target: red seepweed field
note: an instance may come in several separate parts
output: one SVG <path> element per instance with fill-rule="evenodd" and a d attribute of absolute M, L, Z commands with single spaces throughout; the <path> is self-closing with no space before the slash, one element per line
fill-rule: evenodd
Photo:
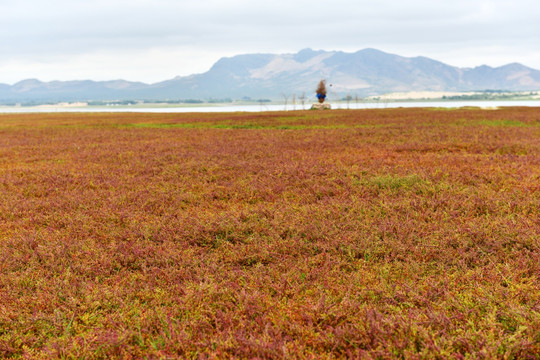
<path fill-rule="evenodd" d="M 507 108 L 491 110 L 463 109 L 398 109 L 199 114 L 75 113 L 0 115 L 0 357 L 28 359 L 177 359 L 263 359 L 434 358 L 538 359 L 540 355 L 540 108 Z"/>

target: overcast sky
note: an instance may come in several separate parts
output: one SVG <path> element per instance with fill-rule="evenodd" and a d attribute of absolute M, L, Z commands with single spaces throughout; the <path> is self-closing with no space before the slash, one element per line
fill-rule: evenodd
<path fill-rule="evenodd" d="M 101 80 L 122 79 L 151 83 L 206 71 L 221 57 L 247 53 L 295 53 L 304 48 L 353 52 L 369 47 L 404 56 L 426 56 L 454 66 L 471 67 L 485 64 L 493 67 L 515 62 L 540 70 L 540 7 L 537 0 L 327 0 L 273 0 L 269 1 L 249 0 L 47 0 L 0 0 L 0 83 L 12 84 L 23 79 L 36 78 L 43 81 L 84 79 Z"/>

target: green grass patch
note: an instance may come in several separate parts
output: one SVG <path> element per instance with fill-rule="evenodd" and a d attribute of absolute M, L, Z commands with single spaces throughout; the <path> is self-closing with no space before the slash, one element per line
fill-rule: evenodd
<path fill-rule="evenodd" d="M 381 189 L 389 189 L 393 190 L 402 189 L 410 189 L 428 183 L 422 179 L 418 176 L 413 174 L 413 175 L 404 176 L 390 175 L 386 175 L 378 176 L 368 179 L 365 184 L 369 186 L 373 186 L 377 187 Z"/>
<path fill-rule="evenodd" d="M 231 124 L 199 123 L 135 123 L 131 124 L 120 125 L 120 127 L 151 128 L 162 129 L 171 128 L 196 129 L 245 129 L 258 130 L 262 129 L 279 130 L 299 130 L 322 129 L 337 129 L 383 127 L 387 125 L 382 124 L 375 124 L 371 125 L 361 124 L 356 124 L 351 126 L 343 124 L 324 125 L 284 124 L 276 125 L 252 123 L 240 124 Z"/>
<path fill-rule="evenodd" d="M 523 127 L 538 126 L 538 122 L 537 124 L 529 124 L 516 120 L 504 119 L 500 119 L 502 120 L 482 120 L 473 125 L 479 124 L 478 125 L 497 127 Z"/>
<path fill-rule="evenodd" d="M 476 118 L 478 119 L 470 118 L 462 118 L 456 120 L 453 126 L 463 126 L 467 127 L 474 126 L 499 127 L 536 127 L 540 126 L 540 121 L 536 121 L 526 122 L 518 120 L 512 119 L 494 119 Z"/>

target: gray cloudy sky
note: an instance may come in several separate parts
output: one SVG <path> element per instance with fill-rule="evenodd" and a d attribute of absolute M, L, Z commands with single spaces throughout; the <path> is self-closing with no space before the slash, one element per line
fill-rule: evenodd
<path fill-rule="evenodd" d="M 540 7 L 537 0 L 326 0 L 267 0 L 190 0 L 0 0 L 0 83 L 12 84 L 26 78 L 37 78 L 43 81 L 83 79 L 101 80 L 122 79 L 152 83 L 172 78 L 207 71 L 220 57 L 246 53 L 294 53 L 304 48 L 353 52 L 369 47 L 404 56 L 427 56 L 454 66 L 471 67 L 485 64 L 497 67 L 514 61 L 540 70 Z"/>

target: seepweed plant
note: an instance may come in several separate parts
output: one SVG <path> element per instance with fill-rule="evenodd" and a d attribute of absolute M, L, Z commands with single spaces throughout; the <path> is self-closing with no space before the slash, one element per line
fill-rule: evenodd
<path fill-rule="evenodd" d="M 507 108 L 498 110 L 458 109 L 444 112 L 416 109 L 240 114 L 41 114 L 0 116 L 0 292 L 0 352 L 4 358 L 514 358 L 539 357 L 539 201 L 539 111 L 533 108 Z"/>

